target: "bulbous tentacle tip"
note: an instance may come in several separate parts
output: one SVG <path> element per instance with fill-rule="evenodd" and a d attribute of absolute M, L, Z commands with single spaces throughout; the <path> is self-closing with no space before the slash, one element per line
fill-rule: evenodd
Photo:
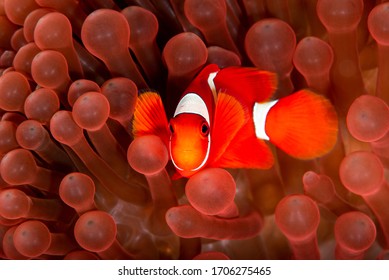
<path fill-rule="evenodd" d="M 330 32 L 339 32 L 351 30 L 356 28 L 361 19 L 364 7 L 364 4 L 362 0 L 342 0 L 335 2 L 328 0 L 319 0 L 317 4 L 317 13 L 321 21 L 326 28 Z"/>
<path fill-rule="evenodd" d="M 133 169 L 142 174 L 148 175 L 152 175 L 158 173 L 163 169 L 164 169 L 169 159 L 167 148 L 159 137 L 152 135 L 142 136 L 137 138 L 132 142 L 128 148 L 127 154 L 127 158 L 130 165 Z"/>
<path fill-rule="evenodd" d="M 370 152 L 358 151 L 350 154 L 345 157 L 342 161 L 340 166 L 339 173 L 341 181 L 346 188 L 350 191 L 359 195 L 368 195 L 377 191 L 381 186 L 385 180 L 384 177 L 384 169 L 382 164 L 379 158 L 374 154 Z"/>
<path fill-rule="evenodd" d="M 385 46 L 389 46 L 389 33 L 388 29 L 389 27 L 387 22 L 386 19 L 389 15 L 389 4 L 387 3 L 383 3 L 374 7 L 369 14 L 367 24 L 368 22 L 368 28 L 372 37 L 376 40 L 378 44 Z"/>
<path fill-rule="evenodd" d="M 234 201 L 236 186 L 234 179 L 226 170 L 217 168 L 208 168 L 193 175 L 188 181 L 185 187 L 185 193 L 191 205 L 200 212 L 207 215 L 216 215 L 222 212 L 232 205 Z"/>
<path fill-rule="evenodd" d="M 101 252 L 107 250 L 114 242 L 116 238 L 117 230 L 116 224 L 111 215 L 103 211 L 96 210 L 87 212 L 81 216 L 77 221 L 75 225 L 74 231 L 75 237 L 79 245 L 83 248 L 89 251 L 96 252 Z"/>
<path fill-rule="evenodd" d="M 89 14 L 82 25 L 81 36 L 84 45 L 90 53 L 103 60 L 105 60 L 112 55 L 113 47 L 117 49 L 122 49 L 127 48 L 130 36 L 130 29 L 126 19 L 120 12 L 108 9 L 100 9 Z M 115 46 L 106 43 L 114 38 Z"/>
<path fill-rule="evenodd" d="M 13 237 L 15 246 L 18 251 L 23 255 L 27 257 L 37 257 L 45 253 L 49 249 L 51 241 L 51 235 L 49 230 L 46 225 L 39 221 L 26 221 L 18 226 L 15 231 Z"/>
<path fill-rule="evenodd" d="M 88 92 L 80 96 L 73 105 L 72 115 L 74 120 L 80 127 L 89 131 L 95 131 L 100 129 L 105 124 L 108 119 L 110 112 L 110 108 L 109 103 L 106 97 L 99 92 Z"/>
<path fill-rule="evenodd" d="M 320 220 L 320 215 L 318 207 L 314 201 L 305 195 L 289 195 L 282 199 L 278 204 L 275 211 L 275 221 L 277 225 L 289 240 L 298 242 L 305 239 L 309 238 L 316 233 Z"/>
<path fill-rule="evenodd" d="M 94 198 L 96 189 L 95 184 L 91 177 L 85 174 L 78 172 L 72 172 L 64 177 L 61 182 L 59 188 L 59 195 L 63 202 L 75 209 L 78 213 L 82 213 L 86 211 L 93 210 L 95 207 L 95 200 Z"/>
<path fill-rule="evenodd" d="M 385 101 L 378 97 L 369 95 L 362 95 L 353 101 L 349 109 L 347 116 L 347 127 L 351 134 L 360 141 L 369 142 L 377 141 L 385 136 L 389 130 L 389 108 Z"/>
<path fill-rule="evenodd" d="M 369 216 L 361 212 L 354 211 L 356 212 L 348 212 L 337 218 L 334 229 L 335 237 L 336 242 L 337 240 L 338 252 L 338 257 L 342 257 L 339 251 L 340 250 L 348 251 L 352 255 L 353 253 L 358 254 L 364 253 L 366 251 L 371 247 L 376 238 L 376 227 L 374 223 Z"/>

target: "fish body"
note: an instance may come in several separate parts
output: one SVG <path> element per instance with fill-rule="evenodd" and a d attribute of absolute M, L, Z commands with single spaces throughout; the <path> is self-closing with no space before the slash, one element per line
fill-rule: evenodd
<path fill-rule="evenodd" d="M 308 90 L 302 90 L 278 100 L 271 99 L 277 87 L 277 79 L 274 73 L 246 67 L 228 67 L 220 70 L 216 64 L 210 64 L 203 69 L 186 89 L 179 101 L 172 118 L 168 121 L 159 95 L 154 92 L 146 92 L 139 96 L 134 114 L 133 131 L 135 137 L 150 134 L 159 135 L 167 147 L 173 164 L 181 176 L 189 177 L 205 167 L 246 168 L 268 169 L 274 164 L 274 157 L 266 141 L 269 141 L 293 157 L 304 159 L 310 159 L 321 156 L 331 150 L 337 140 L 337 116 L 331 103 L 325 98 Z"/>

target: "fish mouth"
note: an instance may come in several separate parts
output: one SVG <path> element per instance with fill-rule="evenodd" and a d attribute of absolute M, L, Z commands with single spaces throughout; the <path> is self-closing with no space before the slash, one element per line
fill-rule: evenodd
<path fill-rule="evenodd" d="M 199 161 L 197 157 L 197 151 L 193 149 L 181 149 L 175 151 L 174 156 L 172 153 L 172 159 L 176 167 L 181 170 L 189 171 L 199 166 L 201 162 L 197 162 Z"/>

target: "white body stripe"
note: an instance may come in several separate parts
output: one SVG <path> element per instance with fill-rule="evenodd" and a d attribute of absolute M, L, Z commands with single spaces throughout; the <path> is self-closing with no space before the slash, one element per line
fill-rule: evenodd
<path fill-rule="evenodd" d="M 200 96 L 194 93 L 188 93 L 182 98 L 177 106 L 176 111 L 175 109 L 174 117 L 182 113 L 191 113 L 201 115 L 207 122 L 210 127 L 210 122 L 209 113 L 207 107 L 205 103 Z"/>
<path fill-rule="evenodd" d="M 275 100 L 273 101 L 262 103 L 256 103 L 254 104 L 253 113 L 253 119 L 255 128 L 255 132 L 257 137 L 258 138 L 266 140 L 270 140 L 265 130 L 266 119 L 269 111 L 278 101 L 279 100 Z"/>
<path fill-rule="evenodd" d="M 216 87 L 214 83 L 214 79 L 216 76 L 218 72 L 212 72 L 214 73 L 210 73 L 207 80 L 209 86 L 211 90 L 215 101 L 216 101 L 217 97 Z"/>

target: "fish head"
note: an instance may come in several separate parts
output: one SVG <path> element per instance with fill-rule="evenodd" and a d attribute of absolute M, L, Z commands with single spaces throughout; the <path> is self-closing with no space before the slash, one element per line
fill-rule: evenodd
<path fill-rule="evenodd" d="M 169 145 L 171 160 L 178 171 L 182 176 L 187 177 L 199 171 L 206 163 L 209 155 L 210 145 L 210 128 L 209 124 L 205 118 L 199 114 L 187 113 L 181 113 L 172 118 L 169 123 L 170 136 Z"/>

